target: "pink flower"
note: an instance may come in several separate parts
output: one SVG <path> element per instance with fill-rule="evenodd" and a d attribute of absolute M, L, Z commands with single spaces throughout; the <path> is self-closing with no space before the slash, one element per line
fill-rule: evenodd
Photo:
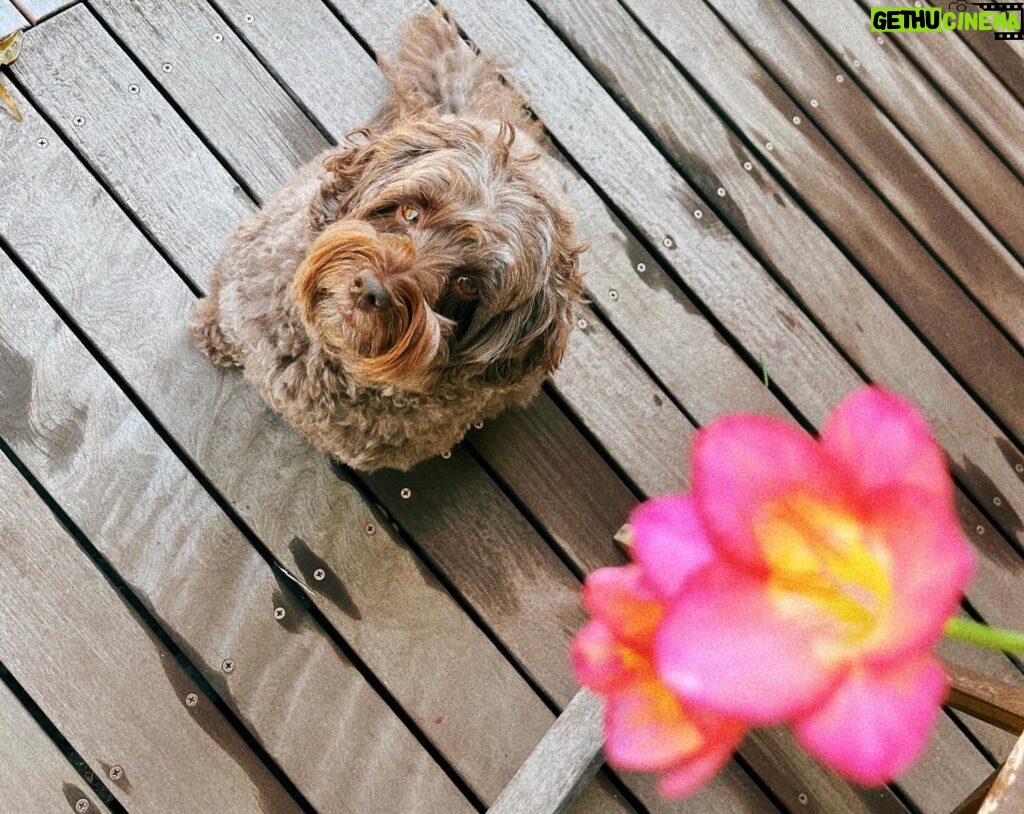
<path fill-rule="evenodd" d="M 586 687 L 605 696 L 606 757 L 612 766 L 624 770 L 662 772 L 659 788 L 667 797 L 687 796 L 715 776 L 727 762 L 743 738 L 747 727 L 730 717 L 703 710 L 689 709 L 656 675 L 653 660 L 654 637 L 667 609 L 663 598 L 677 587 L 668 574 L 648 574 L 641 566 L 631 565 L 620 568 L 604 568 L 589 575 L 584 590 L 584 604 L 592 618 L 573 642 L 572 655 L 577 679 Z M 653 518 L 652 527 L 674 528 L 680 517 L 676 506 L 651 503 L 636 510 Z M 682 580 L 688 571 L 708 562 L 699 553 L 682 551 L 672 564 L 673 572 Z"/>
<path fill-rule="evenodd" d="M 952 484 L 943 454 L 914 406 L 894 395 L 870 386 L 852 395 L 831 414 L 818 441 L 786 423 L 759 416 L 729 415 L 698 433 L 692 460 L 692 493 L 645 502 L 631 516 L 633 564 L 592 573 L 584 587 L 584 603 L 592 618 L 573 644 L 574 667 L 581 683 L 606 697 L 606 753 L 613 767 L 663 772 L 660 789 L 674 797 L 689 794 L 722 768 L 750 726 L 788 724 L 809 752 L 850 780 L 870 785 L 887 782 L 908 768 L 923 751 L 946 691 L 946 676 L 932 652 L 972 575 L 973 560 L 954 513 Z"/>

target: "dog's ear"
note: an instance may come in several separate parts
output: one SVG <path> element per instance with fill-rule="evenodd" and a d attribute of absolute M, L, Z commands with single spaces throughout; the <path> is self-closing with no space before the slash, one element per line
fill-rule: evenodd
<path fill-rule="evenodd" d="M 319 232 L 344 215 L 349 206 L 358 183 L 374 160 L 378 138 L 377 134 L 368 129 L 359 129 L 347 135 L 345 145 L 341 146 L 324 160 L 326 177 L 310 206 L 310 216 L 314 229 Z"/>
<path fill-rule="evenodd" d="M 580 268 L 580 256 L 587 248 L 573 239 L 571 221 L 561 213 L 555 210 L 551 246 L 547 261 L 545 282 L 530 299 L 498 317 L 489 337 L 488 362 L 482 377 L 487 384 L 511 385 L 530 377 L 547 377 L 558 367 L 567 348 L 574 318 L 573 307 L 583 299 L 583 284 Z"/>

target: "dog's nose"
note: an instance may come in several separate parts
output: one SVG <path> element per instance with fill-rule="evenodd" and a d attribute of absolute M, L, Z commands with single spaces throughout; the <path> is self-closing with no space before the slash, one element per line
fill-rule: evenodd
<path fill-rule="evenodd" d="M 385 310 L 391 305 L 391 299 L 385 287 L 375 275 L 368 271 L 360 271 L 352 282 L 351 291 L 356 307 L 364 311 Z"/>

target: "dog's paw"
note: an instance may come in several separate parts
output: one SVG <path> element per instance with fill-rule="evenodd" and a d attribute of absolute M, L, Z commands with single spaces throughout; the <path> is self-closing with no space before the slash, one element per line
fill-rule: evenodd
<path fill-rule="evenodd" d="M 194 343 L 197 347 L 213 364 L 224 367 L 241 366 L 241 362 L 229 347 L 224 337 L 219 323 L 216 303 L 209 297 L 205 297 L 198 302 L 191 318 L 190 327 Z"/>

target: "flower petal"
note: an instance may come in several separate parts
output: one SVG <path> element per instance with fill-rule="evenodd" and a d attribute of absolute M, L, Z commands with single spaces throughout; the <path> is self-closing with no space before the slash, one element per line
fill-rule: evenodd
<path fill-rule="evenodd" d="M 814 644 L 830 621 L 820 613 L 793 614 L 788 603 L 777 601 L 765 584 L 727 566 L 711 566 L 695 576 L 671 604 L 655 636 L 654 650 L 656 670 L 663 681 L 683 699 L 696 705 L 755 724 L 769 725 L 781 722 L 814 705 L 842 677 L 816 658 Z"/>
<path fill-rule="evenodd" d="M 632 534 L 632 557 L 643 568 L 646 579 L 662 598 L 670 598 L 692 574 L 710 562 L 717 555 L 700 522 L 693 499 L 688 494 L 649 500 L 634 509 L 629 521 Z"/>
<path fill-rule="evenodd" d="M 814 756 L 849 780 L 865 785 L 878 785 L 892 780 L 912 765 L 923 751 L 940 710 L 946 689 L 946 679 L 941 666 L 932 656 L 926 655 L 883 671 L 858 669 L 852 673 L 824 704 L 795 724 L 794 729 L 799 742 Z"/>
<path fill-rule="evenodd" d="M 678 799 L 691 795 L 709 782 L 726 766 L 738 747 L 743 736 L 741 732 L 739 737 L 704 751 L 697 755 L 682 762 L 665 773 L 659 781 L 658 788 L 661 794 L 668 798 Z"/>
<path fill-rule="evenodd" d="M 767 505 L 794 494 L 828 504 L 840 503 L 846 490 L 841 477 L 831 465 L 815 440 L 800 428 L 770 417 L 747 415 L 731 415 L 718 420 L 698 433 L 694 445 L 692 468 L 693 495 L 701 518 L 714 544 L 739 563 L 764 571 L 764 557 L 755 530 Z"/>
<path fill-rule="evenodd" d="M 949 500 L 953 498 L 953 488 L 945 456 L 922 415 L 911 402 L 880 388 L 871 386 L 862 388 L 846 398 L 831 414 L 822 431 L 821 442 L 826 453 L 852 475 L 864 493 L 895 485 L 913 486 Z"/>
<path fill-rule="evenodd" d="M 597 693 L 607 693 L 623 687 L 630 681 L 642 676 L 653 676 L 653 669 L 648 660 L 618 641 L 603 622 L 591 621 L 581 629 L 573 641 L 571 651 L 572 662 L 575 675 L 580 684 Z"/>
<path fill-rule="evenodd" d="M 928 648 L 941 637 L 946 623 L 955 612 L 974 571 L 973 549 L 963 536 L 951 502 L 919 488 L 895 487 L 875 496 L 867 524 L 871 536 L 878 538 L 888 560 L 893 591 L 890 607 L 870 647 L 872 659 L 884 661 L 899 658 Z"/>
<path fill-rule="evenodd" d="M 583 590 L 583 604 L 591 617 L 603 621 L 615 636 L 635 646 L 646 649 L 654 630 L 663 615 L 663 606 L 644 581 L 642 569 L 634 564 L 625 566 L 603 568 L 593 572 L 586 578 Z"/>
<path fill-rule="evenodd" d="M 611 694 L 606 701 L 605 713 L 606 753 L 610 764 L 616 768 L 641 771 L 659 771 L 665 769 L 700 749 L 704 743 L 701 733 L 685 715 L 682 704 L 666 687 L 656 680 L 632 684 L 622 691 Z"/>

